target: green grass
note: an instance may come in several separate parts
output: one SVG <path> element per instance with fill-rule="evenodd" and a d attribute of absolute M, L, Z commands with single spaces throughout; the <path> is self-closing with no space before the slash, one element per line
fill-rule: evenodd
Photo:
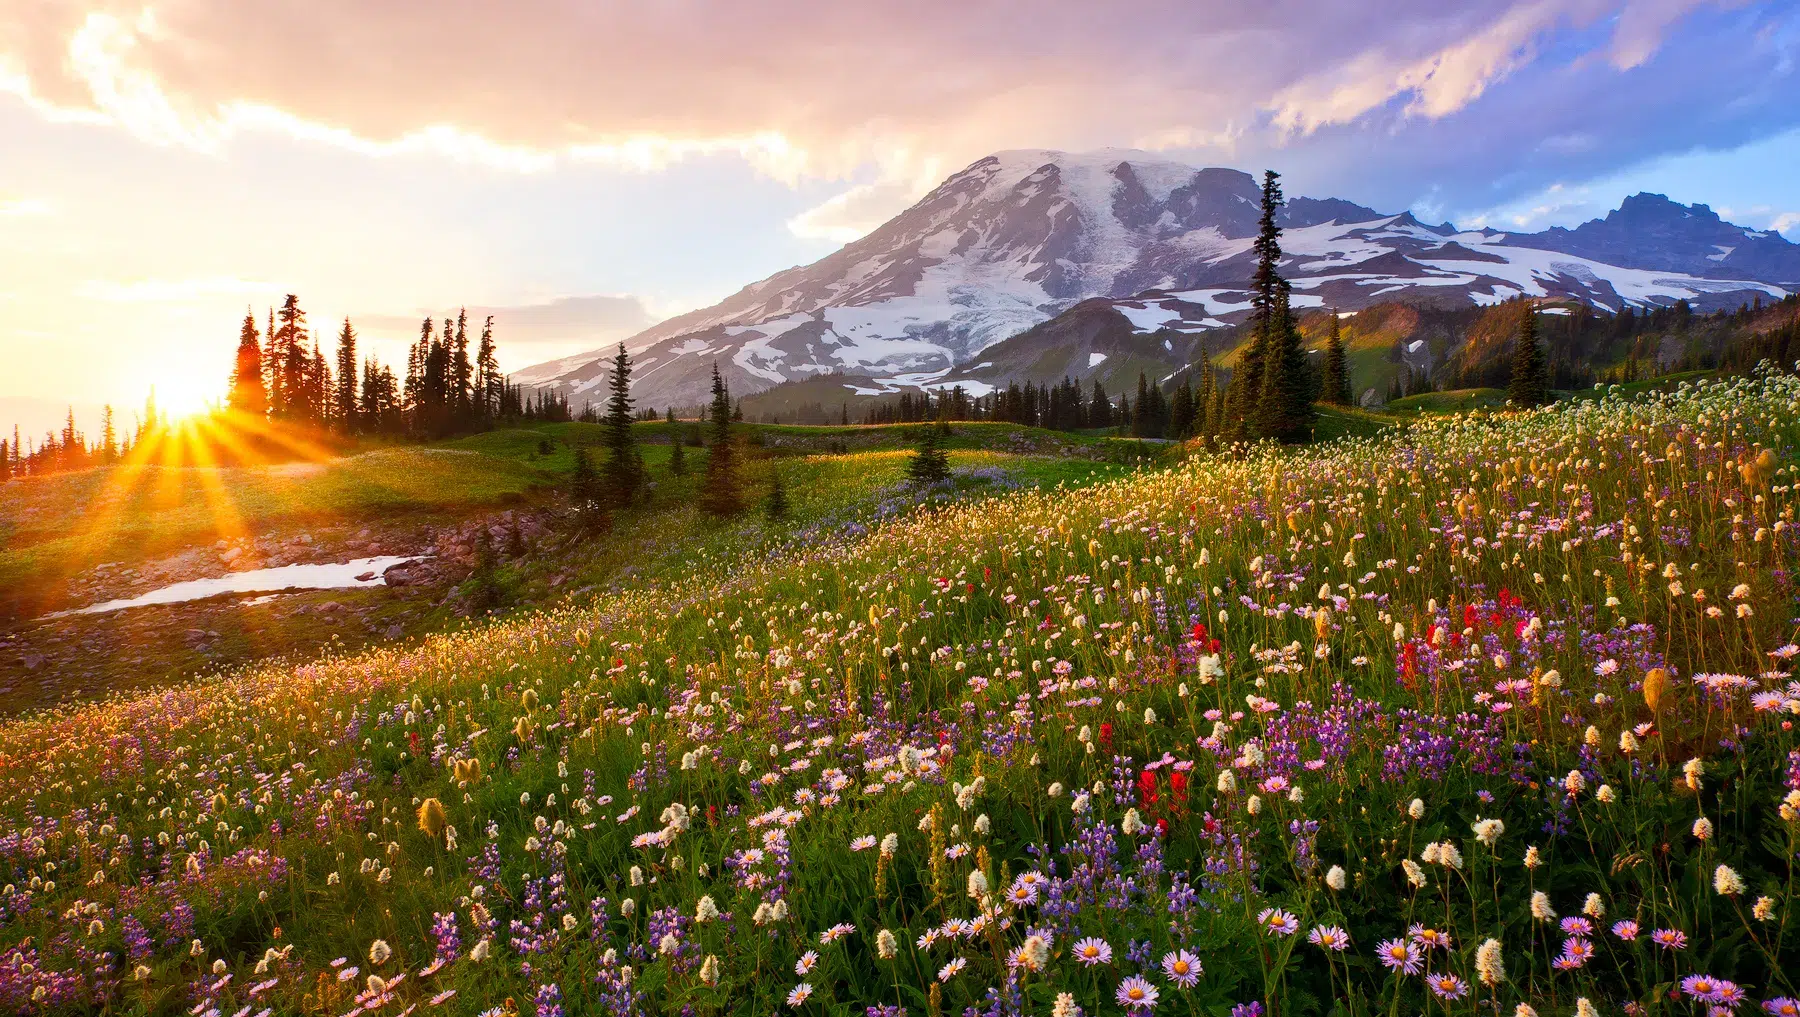
<path fill-rule="evenodd" d="M 127 562 L 272 527 L 395 517 L 401 514 L 453 514 L 516 503 L 550 482 L 551 472 L 522 461 L 449 448 L 403 447 L 381 449 L 322 462 L 249 467 L 199 467 L 119 466 L 10 482 L 0 503 L 0 529 L 6 540 L 0 555 L 0 593 L 111 561 Z"/>
<path fill-rule="evenodd" d="M 1477 409 L 1497 408 L 1505 405 L 1506 395 L 1504 390 L 1492 388 L 1477 388 L 1437 392 L 1429 392 L 1390 401 L 1382 406 L 1383 411 L 1390 414 L 1403 415 L 1459 413 Z"/>
<path fill-rule="evenodd" d="M 505 580 L 525 602 L 497 620 L 409 644 L 260 666 L 162 693 L 56 710 L 0 725 L 0 844 L 13 844 L 0 962 L 20 1012 L 178 1015 L 200 1009 L 343 1014 L 405 972 L 377 1013 L 526 1013 L 556 994 L 568 1014 L 604 1013 L 623 995 L 643 1014 L 859 1014 L 871 1003 L 956 1014 L 1016 990 L 1026 1012 L 1125 1013 L 1116 993 L 1141 975 L 1161 994 L 1157 1013 L 1223 1015 L 1252 1000 L 1278 1015 L 1585 1013 L 1697 1014 L 1671 992 L 1690 973 L 1737 980 L 1757 1000 L 1794 994 L 1794 861 L 1800 830 L 1784 781 L 1800 736 L 1784 726 L 1791 617 L 1793 544 L 1747 534 L 1794 509 L 1788 474 L 1707 476 L 1725 446 L 1793 448 L 1800 381 L 1782 379 L 1663 398 L 1469 419 L 1423 416 L 1370 437 L 1232 456 L 1195 453 L 1170 470 L 970 448 L 953 452 L 961 500 L 931 507 L 897 487 L 905 451 L 751 457 L 752 497 L 781 469 L 796 504 L 792 521 L 703 519 L 653 447 L 651 500 L 543 562 L 511 566 Z M 1387 970 L 1374 951 L 1417 925 L 1449 941 L 1424 953 L 1440 982 Z M 1591 922 L 1598 954 L 1574 971 L 1551 963 L 1566 936 L 1545 912 Z M 1087 935 L 1106 942 L 1110 963 L 1080 964 L 1072 947 Z M 557 601 L 540 566 L 595 588 Z M 1183 949 L 1201 961 L 1191 986 L 1164 972 Z M 1685 950 L 1652 947 L 1655 928 L 1681 930 Z M 1343 931 L 1342 953 L 1308 942 L 1318 929 Z M 1642 924 L 1636 940 L 1610 931 L 1620 919 Z M 1026 937 L 1053 928 L 1040 956 Z M 1635 560 L 1617 558 L 1628 525 Z"/>
<path fill-rule="evenodd" d="M 1800 381 L 1779 379 L 1664 398 L 1470 418 L 1430 417 L 1317 446 L 1189 457 L 1170 469 L 959 448 L 957 502 L 930 506 L 897 486 L 905 451 L 749 457 L 751 496 L 782 470 L 796 506 L 792 521 L 703 519 L 653 446 L 651 499 L 543 562 L 509 566 L 505 581 L 525 603 L 492 622 L 395 647 L 269 664 L 167 692 L 56 710 L 0 725 L 0 844 L 13 844 L 0 962 L 20 1012 L 156 1015 L 242 1009 L 342 1015 L 405 971 L 377 1012 L 526 1013 L 558 996 L 566 1012 L 670 1014 L 856 1014 L 877 1003 L 955 1014 L 1016 991 L 1026 1012 L 1125 1013 L 1117 994 L 1140 975 L 1162 996 L 1156 1013 L 1223 1015 L 1254 999 L 1279 1016 L 1544 1014 L 1700 1011 L 1669 993 L 1690 973 L 1737 980 L 1757 1000 L 1794 993 L 1793 883 L 1800 828 L 1784 780 L 1800 736 L 1784 726 L 1791 617 L 1793 544 L 1743 534 L 1794 509 L 1787 474 L 1713 476 L 1716 446 L 1792 448 Z M 1375 949 L 1433 929 L 1432 975 L 1390 974 Z M 1591 920 L 1598 954 L 1574 971 L 1551 963 L 1565 936 L 1546 913 Z M 540 567 L 594 588 L 557 602 Z M 1105 940 L 1110 963 L 1078 963 L 1075 942 Z M 1191 986 L 1165 973 L 1180 950 L 1198 957 Z M 1672 573 L 1618 560 L 1618 537 L 1631 526 L 1633 554 Z M 1680 952 L 1649 945 L 1656 927 L 1690 937 Z M 1343 932 L 1342 953 L 1307 941 L 1319 929 Z M 1647 931 L 1635 940 L 1609 931 L 1628 918 Z"/>
<path fill-rule="evenodd" d="M 1340 407 L 1321 404 L 1316 406 L 1317 416 L 1314 434 L 1316 440 L 1326 441 L 1349 437 L 1374 437 L 1396 426 L 1398 422 L 1387 413 L 1371 411 L 1355 407 Z"/>

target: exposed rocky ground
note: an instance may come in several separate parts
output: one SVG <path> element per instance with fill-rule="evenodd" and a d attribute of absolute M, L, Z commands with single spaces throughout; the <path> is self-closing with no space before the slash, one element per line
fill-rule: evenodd
<path fill-rule="evenodd" d="M 471 613 L 461 585 L 474 569 L 483 537 L 499 562 L 520 564 L 540 558 L 554 541 L 554 509 L 514 509 L 459 520 L 322 526 L 245 536 L 128 565 L 105 563 L 71 578 L 55 600 L 72 608 L 139 595 L 179 582 L 285 565 L 333 563 L 378 556 L 419 556 L 417 560 L 387 569 L 383 583 L 368 587 L 261 594 L 229 594 L 177 604 L 151 605 L 101 613 L 13 621 L 0 628 L 0 714 L 153 683 L 187 674 L 223 669 L 268 656 L 313 654 L 338 646 L 348 649 L 439 629 Z M 562 586 L 563 576 L 549 575 L 550 587 Z"/>

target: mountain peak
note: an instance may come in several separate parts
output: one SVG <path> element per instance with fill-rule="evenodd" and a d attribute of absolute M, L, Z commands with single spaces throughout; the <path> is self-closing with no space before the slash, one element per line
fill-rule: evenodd
<path fill-rule="evenodd" d="M 643 404 L 691 406 L 704 400 L 714 361 L 736 394 L 749 395 L 785 381 L 843 374 L 885 391 L 951 384 L 981 363 L 984 351 L 1097 298 L 1075 317 L 1100 321 L 1128 338 L 1088 354 L 1123 358 L 1140 343 L 1130 335 L 1164 333 L 1151 345 L 1175 356 L 1182 343 L 1244 319 L 1259 211 L 1258 179 L 1236 168 L 1200 167 L 1157 153 L 1118 148 L 1074 153 L 1048 149 L 1011 149 L 977 159 L 875 230 L 819 260 L 750 285 L 720 303 L 659 324 L 629 341 L 639 360 L 633 393 Z M 1356 309 L 1394 298 L 1441 304 L 1487 304 L 1521 294 L 1565 298 L 1604 308 L 1692 299 L 1697 306 L 1735 304 L 1754 290 L 1778 297 L 1774 284 L 1800 280 L 1796 246 L 1721 222 L 1707 206 L 1680 206 L 1663 195 L 1639 194 L 1605 219 L 1539 234 L 1461 233 L 1339 199 L 1293 197 L 1282 212 L 1284 271 L 1294 283 L 1294 307 Z M 604 363 L 557 373 L 551 382 L 578 404 L 603 383 Z"/>
<path fill-rule="evenodd" d="M 1608 214 L 1606 221 L 1613 221 L 1615 217 L 1623 221 L 1670 220 L 1693 218 L 1713 223 L 1721 222 L 1720 217 L 1706 204 L 1683 205 L 1662 194 L 1650 192 L 1639 192 L 1625 198 L 1618 209 Z"/>

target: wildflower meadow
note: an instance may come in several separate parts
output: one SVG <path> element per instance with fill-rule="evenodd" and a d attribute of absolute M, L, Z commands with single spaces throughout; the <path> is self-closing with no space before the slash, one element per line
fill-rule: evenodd
<path fill-rule="evenodd" d="M 1800 379 L 1770 375 L 1629 398 L 1601 394 L 1530 412 L 1423 418 L 1403 431 L 1303 448 L 1197 449 L 1169 467 L 918 507 L 761 551 L 699 555 L 614 594 L 417 642 L 59 709 L 0 727 L 0 1009 L 17 1014 L 454 1014 L 1277 1015 L 1800 1015 L 1800 931 L 1791 942 L 1800 815 L 1796 477 L 1800 469 Z"/>

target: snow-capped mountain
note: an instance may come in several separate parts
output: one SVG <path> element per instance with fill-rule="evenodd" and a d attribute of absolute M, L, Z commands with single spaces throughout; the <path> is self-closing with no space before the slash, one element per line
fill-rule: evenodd
<path fill-rule="evenodd" d="M 959 366 L 973 370 L 982 350 L 1041 324 L 1089 298 L 1108 298 L 1138 331 L 1204 332 L 1245 317 L 1259 194 L 1256 179 L 1236 169 L 1194 167 L 1138 153 L 1111 151 L 1077 154 L 1033 150 L 1001 152 L 966 167 L 884 226 L 817 262 L 778 273 L 712 306 L 667 320 L 627 340 L 636 361 L 634 393 L 645 406 L 694 405 L 704 402 L 714 362 L 737 395 L 753 393 L 786 381 L 839 372 L 869 380 L 880 389 L 941 384 Z M 1385 215 L 1341 199 L 1294 198 L 1283 209 L 1283 273 L 1292 281 L 1294 305 L 1354 310 L 1395 298 L 1446 305 L 1488 304 L 1521 294 L 1575 299 L 1611 309 L 1688 299 L 1701 309 L 1783 294 L 1800 280 L 1800 248 L 1777 235 L 1726 224 L 1704 206 L 1683 207 L 1657 195 L 1638 195 L 1604 220 L 1532 235 L 1425 225 L 1408 213 Z M 596 400 L 607 373 L 604 349 L 515 373 L 515 379 L 564 391 L 574 403 Z"/>

